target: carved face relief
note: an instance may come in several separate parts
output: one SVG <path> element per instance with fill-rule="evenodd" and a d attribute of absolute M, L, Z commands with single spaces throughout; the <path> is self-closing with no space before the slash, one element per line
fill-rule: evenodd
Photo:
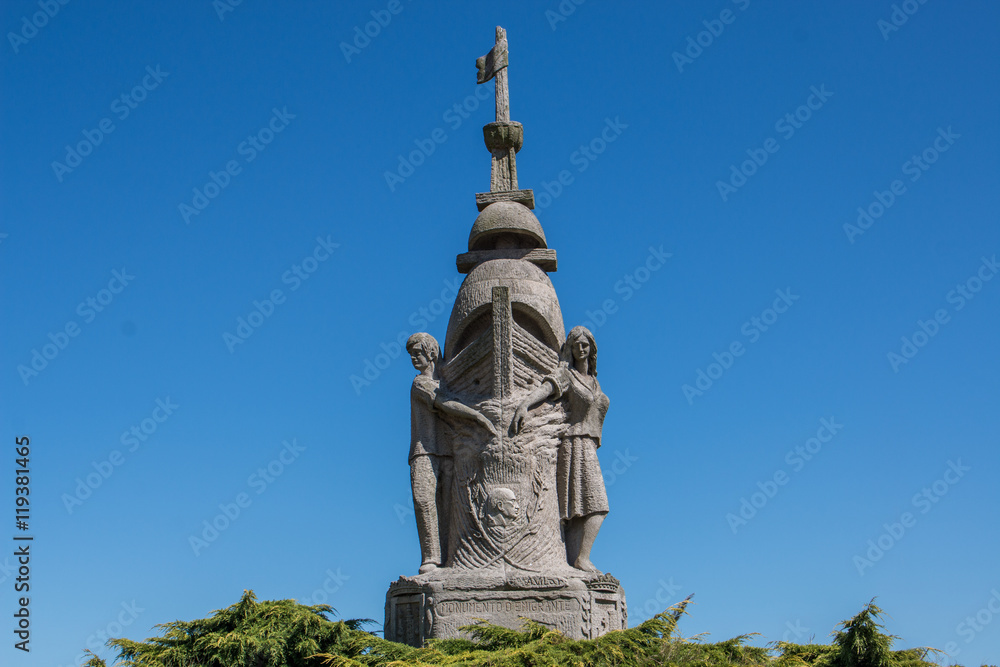
<path fill-rule="evenodd" d="M 520 515 L 520 506 L 515 493 L 508 488 L 500 487 L 492 490 L 489 495 L 487 517 L 487 525 L 492 526 L 507 526 L 513 524 Z"/>
<path fill-rule="evenodd" d="M 499 511 L 505 518 L 513 520 L 517 518 L 520 512 L 520 507 L 516 498 L 502 500 L 499 506 Z"/>
<path fill-rule="evenodd" d="M 584 360 L 588 358 L 590 353 L 590 345 L 586 338 L 581 336 L 572 343 L 572 349 L 573 355 L 576 360 Z"/>

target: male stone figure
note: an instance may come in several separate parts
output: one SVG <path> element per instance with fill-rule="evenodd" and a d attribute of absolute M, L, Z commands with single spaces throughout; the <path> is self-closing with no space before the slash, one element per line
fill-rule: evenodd
<path fill-rule="evenodd" d="M 423 574 L 444 564 L 442 545 L 446 544 L 447 522 L 447 510 L 450 506 L 453 465 L 451 448 L 439 429 L 438 411 L 477 422 L 496 436 L 495 426 L 483 414 L 457 401 L 445 399 L 440 393 L 438 380 L 435 373 L 440 354 L 438 343 L 431 335 L 422 332 L 411 335 L 407 342 L 406 348 L 415 369 L 419 371 L 411 386 L 411 446 L 409 456 L 413 500 L 421 551 L 422 563 L 418 571 Z"/>

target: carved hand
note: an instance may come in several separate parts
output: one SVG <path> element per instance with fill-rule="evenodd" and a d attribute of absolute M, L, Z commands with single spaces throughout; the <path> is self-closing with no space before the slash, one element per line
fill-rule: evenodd
<path fill-rule="evenodd" d="M 496 438 L 497 434 L 496 428 L 490 419 L 481 413 L 478 414 L 477 421 Z"/>
<path fill-rule="evenodd" d="M 516 435 L 521 431 L 527 418 L 527 406 L 523 402 L 516 410 L 511 423 L 511 431 Z"/>

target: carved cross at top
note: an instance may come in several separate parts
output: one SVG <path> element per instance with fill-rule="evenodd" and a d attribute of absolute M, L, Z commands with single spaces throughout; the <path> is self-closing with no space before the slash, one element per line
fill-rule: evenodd
<path fill-rule="evenodd" d="M 506 35 L 505 31 L 502 27 L 496 26 L 496 48 L 503 51 L 502 59 L 503 63 L 503 67 L 497 72 L 496 79 L 495 101 L 496 107 L 496 121 L 510 121 L 510 114 L 507 61 L 508 60 Z"/>
<path fill-rule="evenodd" d="M 518 123 L 510 121 L 510 114 L 508 80 L 508 48 L 505 30 L 497 25 L 495 45 L 488 54 L 477 59 L 477 83 L 483 83 L 496 78 L 496 121 L 484 127 L 484 137 L 487 147 L 493 156 L 491 170 L 491 192 L 504 192 L 518 190 L 516 170 L 515 154 L 521 147 L 523 140 L 523 127 Z"/>
<path fill-rule="evenodd" d="M 496 26 L 496 40 L 494 48 L 486 55 L 477 59 L 478 83 L 484 83 L 495 77 L 496 81 L 496 90 L 495 94 L 496 106 L 496 121 L 510 121 L 508 81 L 507 77 L 508 55 L 508 48 L 505 31 L 502 27 Z"/>

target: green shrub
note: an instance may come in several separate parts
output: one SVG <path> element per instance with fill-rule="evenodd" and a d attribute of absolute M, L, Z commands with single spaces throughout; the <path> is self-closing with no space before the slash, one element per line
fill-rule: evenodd
<path fill-rule="evenodd" d="M 204 619 L 187 622 L 180 621 L 159 625 L 162 635 L 140 642 L 124 639 L 109 639 L 108 646 L 117 650 L 116 667 L 389 667 L 447 665 L 458 667 L 536 667 L 572 665 L 582 667 L 650 667 L 664 665 L 683 667 L 938 667 L 925 659 L 935 649 L 917 648 L 895 651 L 891 648 L 896 637 L 883 633 L 882 612 L 871 600 L 857 616 L 843 622 L 829 645 L 776 642 L 767 647 L 749 646 L 748 641 L 755 633 L 741 635 L 719 643 L 702 642 L 700 637 L 685 638 L 676 634 L 677 624 L 686 611 L 690 598 L 631 629 L 610 632 L 594 640 L 571 640 L 555 630 L 526 618 L 518 631 L 481 621 L 461 628 L 468 637 L 443 640 L 430 639 L 422 649 L 387 641 L 363 628 L 370 620 L 331 621 L 327 616 L 335 611 L 327 605 L 304 606 L 290 600 L 258 602 L 252 591 L 245 591 L 240 601 Z M 87 651 L 91 657 L 84 667 L 107 667 L 105 661 Z"/>

